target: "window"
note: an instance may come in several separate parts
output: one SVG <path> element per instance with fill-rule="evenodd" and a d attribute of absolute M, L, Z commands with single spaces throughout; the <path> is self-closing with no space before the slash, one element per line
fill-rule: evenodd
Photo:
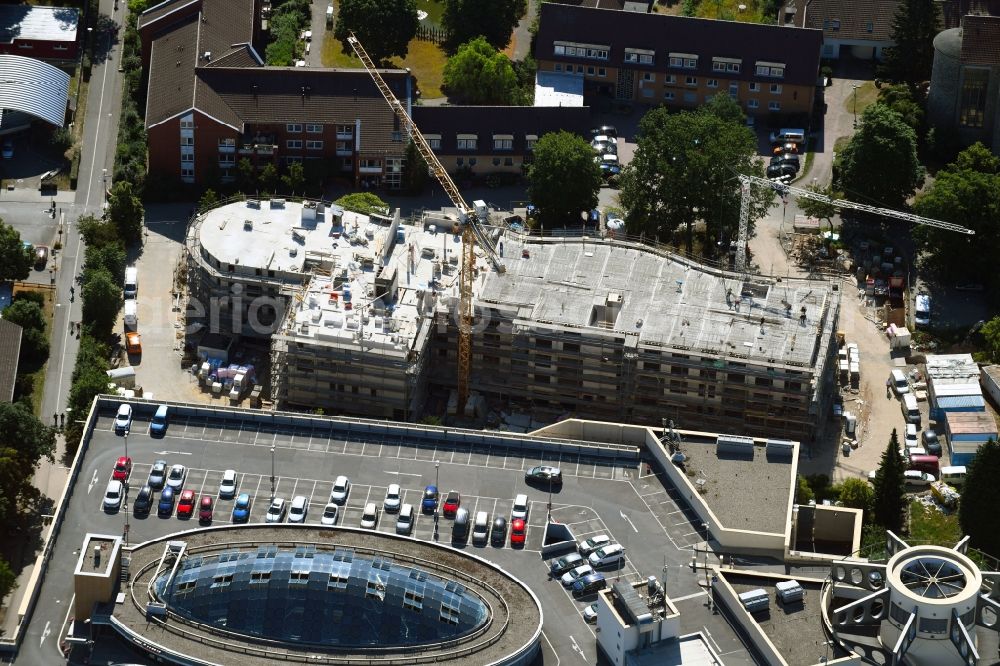
<path fill-rule="evenodd" d="M 353 135 L 353 125 L 337 125 L 336 131 L 338 135 L 345 135 L 349 137 Z"/>
<path fill-rule="evenodd" d="M 694 103 L 696 100 L 696 94 L 692 92 L 685 92 L 683 96 L 683 101 L 686 103 Z"/>
<path fill-rule="evenodd" d="M 291 149 L 302 149 L 302 140 L 286 140 L 286 148 Z"/>
<path fill-rule="evenodd" d="M 513 146 L 513 137 L 509 135 L 494 135 L 493 140 L 493 150 L 512 150 Z"/>
<path fill-rule="evenodd" d="M 669 67 L 683 67 L 683 59 L 678 57 L 669 57 Z"/>
<path fill-rule="evenodd" d="M 185 179 L 194 179 L 194 170 L 192 167 L 188 167 L 182 166 L 181 169 L 181 177 Z"/>
<path fill-rule="evenodd" d="M 963 73 L 960 96 L 958 123 L 962 126 L 973 128 L 983 128 L 989 75 L 988 70 L 967 68 Z"/>
<path fill-rule="evenodd" d="M 718 72 L 724 72 L 726 68 L 726 63 L 718 61 L 713 61 L 712 70 Z"/>
<path fill-rule="evenodd" d="M 739 92 L 739 84 L 735 82 L 731 82 L 729 86 L 729 93 L 731 97 L 737 97 Z"/>
<path fill-rule="evenodd" d="M 837 31 L 840 29 L 841 23 L 839 19 L 833 19 L 830 23 L 832 30 Z"/>
<path fill-rule="evenodd" d="M 781 94 L 782 90 L 782 85 L 778 84 L 770 84 L 769 89 L 770 94 Z"/>
<path fill-rule="evenodd" d="M 687 76 L 685 80 L 686 85 L 691 86 L 696 86 L 698 82 L 697 77 L 691 76 Z"/>
<path fill-rule="evenodd" d="M 341 166 L 342 164 L 342 169 L 349 169 L 352 167 L 353 163 L 352 158 L 343 158 L 342 161 Z"/>
<path fill-rule="evenodd" d="M 17 48 L 24 49 L 33 49 L 33 45 L 24 43 L 19 43 Z"/>
<path fill-rule="evenodd" d="M 192 136 L 181 136 L 181 146 L 192 146 L 194 145 Z"/>
<path fill-rule="evenodd" d="M 712 101 L 713 95 L 709 94 L 704 96 L 704 103 L 707 104 Z"/>
<path fill-rule="evenodd" d="M 866 30 L 869 34 L 873 32 L 873 22 L 869 20 L 866 24 Z"/>
<path fill-rule="evenodd" d="M 431 149 L 438 150 L 441 146 L 441 140 L 439 136 L 435 138 L 427 138 L 428 143 Z"/>
<path fill-rule="evenodd" d="M 494 157 L 492 161 L 494 166 L 500 166 L 501 162 L 501 158 L 497 157 Z"/>
<path fill-rule="evenodd" d="M 477 137 L 474 135 L 458 135 L 457 144 L 457 150 L 475 150 L 477 147 Z"/>
<path fill-rule="evenodd" d="M 506 157 L 504 158 L 503 159 L 503 164 L 508 167 L 513 166 L 513 158 L 511 157 Z"/>
<path fill-rule="evenodd" d="M 748 108 L 751 109 L 755 109 L 759 108 L 759 101 L 755 99 L 749 99 L 747 103 Z"/>
<path fill-rule="evenodd" d="M 639 59 L 640 64 L 653 64 L 653 56 L 650 54 L 640 54 Z"/>
<path fill-rule="evenodd" d="M 741 63 L 727 63 L 727 72 L 739 73 L 741 70 Z"/>
<path fill-rule="evenodd" d="M 684 67 L 690 69 L 694 69 L 697 65 L 697 58 L 689 58 L 684 60 Z"/>
<path fill-rule="evenodd" d="M 193 119 L 190 117 L 180 120 L 180 129 L 184 130 L 185 129 L 194 129 Z"/>
<path fill-rule="evenodd" d="M 303 128 L 302 124 L 292 123 L 288 123 L 286 126 L 286 131 L 290 133 L 301 133 Z"/>
<path fill-rule="evenodd" d="M 781 107 L 780 102 L 775 101 L 771 101 L 768 105 L 769 111 L 776 112 L 780 111 Z"/>
<path fill-rule="evenodd" d="M 324 146 L 324 142 L 321 140 L 306 140 L 306 150 L 322 150 Z"/>
<path fill-rule="evenodd" d="M 638 53 L 630 52 L 625 52 L 625 62 L 630 63 L 638 63 Z"/>
<path fill-rule="evenodd" d="M 675 93 L 672 91 L 666 91 L 664 94 L 664 99 L 668 101 L 671 101 L 675 100 Z"/>
<path fill-rule="evenodd" d="M 68 50 L 68 46 L 64 44 L 57 44 L 53 46 L 53 50 L 58 51 L 64 51 Z"/>
<path fill-rule="evenodd" d="M 381 168 L 382 166 L 381 160 L 377 159 L 361 159 L 359 165 L 360 168 L 367 168 L 372 169 Z"/>
<path fill-rule="evenodd" d="M 707 87 L 712 88 L 717 88 L 718 86 L 718 80 L 716 79 L 708 79 L 707 82 Z"/>
<path fill-rule="evenodd" d="M 666 81 L 664 81 L 668 84 L 676 84 L 676 75 L 670 74 L 666 76 Z"/>
<path fill-rule="evenodd" d="M 558 72 L 562 72 L 563 68 L 562 64 L 558 63 L 557 62 L 554 66 L 554 71 Z"/>
<path fill-rule="evenodd" d="M 183 152 L 181 155 L 181 163 L 193 163 L 194 157 L 192 152 Z"/>
<path fill-rule="evenodd" d="M 592 66 L 588 66 L 587 69 L 587 75 L 593 76 L 595 73 L 595 68 Z"/>
<path fill-rule="evenodd" d="M 649 72 L 645 72 L 643 75 L 643 80 L 647 82 L 655 81 L 655 76 L 653 73 Z"/>
<path fill-rule="evenodd" d="M 606 74 L 606 69 L 602 67 L 603 68 L 598 68 L 598 76 L 601 77 L 606 77 L 607 73 Z"/>
<path fill-rule="evenodd" d="M 477 163 L 477 158 L 473 157 L 469 158 L 469 166 L 471 167 L 476 165 Z"/>
<path fill-rule="evenodd" d="M 757 61 L 755 71 L 757 75 L 779 78 L 783 78 L 785 66 L 784 63 L 772 63 L 761 61 Z"/>
<path fill-rule="evenodd" d="M 759 92 L 760 88 L 760 84 L 755 82 L 751 82 L 750 84 L 749 82 L 749 91 L 752 92 Z"/>
<path fill-rule="evenodd" d="M 538 139 L 537 135 L 529 135 L 531 134 L 525 136 L 525 149 L 529 152 L 533 151 L 534 146 Z"/>
<path fill-rule="evenodd" d="M 323 129 L 323 125 L 319 124 L 306 124 L 305 127 L 307 133 L 322 133 Z"/>
<path fill-rule="evenodd" d="M 583 44 L 568 42 L 554 42 L 553 46 L 554 54 L 575 57 L 608 60 L 609 47 L 605 45 Z"/>

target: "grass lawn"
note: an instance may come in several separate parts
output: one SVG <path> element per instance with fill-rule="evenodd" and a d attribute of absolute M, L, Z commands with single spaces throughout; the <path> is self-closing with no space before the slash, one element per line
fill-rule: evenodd
<path fill-rule="evenodd" d="M 878 95 L 878 91 L 872 81 L 868 81 L 857 87 L 856 96 L 853 92 L 845 99 L 844 106 L 845 110 L 849 113 L 855 113 L 855 96 L 857 101 L 857 108 L 856 112 L 859 118 L 865 109 L 877 100 Z"/>
<path fill-rule="evenodd" d="M 943 546 L 952 546 L 960 540 L 962 536 L 957 513 L 946 514 L 934 508 L 928 507 L 917 501 L 910 503 L 910 531 L 909 536 L 914 542 L 923 543 L 930 543 Z"/>
<path fill-rule="evenodd" d="M 441 0 L 416 0 L 417 10 L 427 12 L 428 16 L 420 25 L 427 26 L 432 25 L 441 27 L 441 19 L 444 9 L 444 2 Z"/>
<path fill-rule="evenodd" d="M 44 423 L 48 423 L 41 413 L 42 402 L 44 395 L 44 386 L 46 378 L 46 364 L 42 363 L 35 371 L 24 375 L 30 380 L 32 388 L 31 398 L 32 408 L 34 412 Z M 51 343 L 54 312 L 54 295 L 53 290 L 42 287 L 18 286 L 14 288 L 14 294 L 26 291 L 32 291 L 44 294 L 45 302 L 43 309 L 46 321 L 48 337 Z M 50 349 L 50 355 L 54 355 L 55 351 Z"/>
<path fill-rule="evenodd" d="M 421 97 L 426 99 L 443 97 L 441 88 L 446 57 L 444 51 L 438 46 L 430 42 L 414 39 L 409 44 L 406 59 L 396 58 L 390 60 L 395 67 L 409 67 L 421 92 Z M 341 43 L 333 37 L 329 31 L 324 36 L 321 55 L 323 67 L 360 68 L 364 65 L 355 56 L 342 53 Z"/>
<path fill-rule="evenodd" d="M 762 8 L 763 3 L 759 0 L 700 0 L 696 13 L 696 17 L 754 23 L 763 23 Z M 739 8 L 741 4 L 747 8 L 741 12 Z"/>

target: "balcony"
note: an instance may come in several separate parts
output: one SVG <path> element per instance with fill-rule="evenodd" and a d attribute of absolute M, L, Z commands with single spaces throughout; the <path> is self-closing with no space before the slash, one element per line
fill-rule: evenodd
<path fill-rule="evenodd" d="M 253 148 L 254 148 L 252 144 L 241 144 L 238 150 L 239 154 L 244 155 L 248 155 L 253 153 Z"/>
<path fill-rule="evenodd" d="M 344 132 L 339 130 L 336 133 L 336 140 L 344 140 L 353 141 L 353 130 Z"/>
<path fill-rule="evenodd" d="M 276 146 L 272 144 L 258 144 L 254 146 L 255 150 L 258 155 L 273 155 L 275 151 Z"/>
<path fill-rule="evenodd" d="M 235 153 L 236 149 L 236 143 L 234 139 L 220 139 L 219 142 L 218 149 L 220 153 Z"/>
<path fill-rule="evenodd" d="M 220 169 L 228 169 L 235 168 L 236 164 L 235 160 L 229 160 L 223 159 L 220 155 L 219 164 Z"/>

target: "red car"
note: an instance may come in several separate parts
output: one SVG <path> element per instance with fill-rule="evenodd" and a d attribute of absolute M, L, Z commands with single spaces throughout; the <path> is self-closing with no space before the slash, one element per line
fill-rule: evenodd
<path fill-rule="evenodd" d="M 445 517 L 454 517 L 461 503 L 461 497 L 459 492 L 452 490 L 448 494 L 443 505 L 443 513 Z"/>
<path fill-rule="evenodd" d="M 199 520 L 202 522 L 211 522 L 213 518 L 213 498 L 210 496 L 203 496 L 200 501 Z"/>
<path fill-rule="evenodd" d="M 526 524 L 524 520 L 519 518 L 512 520 L 511 525 L 510 542 L 512 546 L 517 545 L 524 546 L 526 535 Z"/>
<path fill-rule="evenodd" d="M 132 467 L 132 461 L 130 457 L 121 456 L 117 459 L 113 473 L 113 480 L 126 481 L 130 475 Z"/>
<path fill-rule="evenodd" d="M 193 490 L 183 490 L 180 495 L 177 507 L 177 517 L 191 517 L 193 513 L 195 500 L 195 494 Z"/>

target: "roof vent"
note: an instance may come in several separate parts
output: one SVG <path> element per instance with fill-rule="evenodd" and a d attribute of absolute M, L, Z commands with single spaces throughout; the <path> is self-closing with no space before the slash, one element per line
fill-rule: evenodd
<path fill-rule="evenodd" d="M 211 51 L 205 51 L 203 56 L 205 60 L 210 62 L 211 60 L 212 55 Z"/>

